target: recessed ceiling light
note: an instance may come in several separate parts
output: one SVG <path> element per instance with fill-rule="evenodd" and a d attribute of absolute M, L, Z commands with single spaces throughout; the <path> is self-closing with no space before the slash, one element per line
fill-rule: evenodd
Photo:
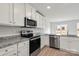
<path fill-rule="evenodd" d="M 52 7 L 48 6 L 47 5 L 47 9 L 50 9 Z"/>

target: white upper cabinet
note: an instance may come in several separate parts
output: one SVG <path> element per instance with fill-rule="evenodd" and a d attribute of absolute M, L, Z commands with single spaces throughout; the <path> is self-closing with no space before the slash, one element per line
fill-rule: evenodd
<path fill-rule="evenodd" d="M 14 19 L 13 17 L 14 23 L 13 21 L 14 25 L 20 26 L 24 26 L 24 22 L 25 12 L 25 6 L 24 5 L 26 4 L 22 3 L 14 3 Z"/>
<path fill-rule="evenodd" d="M 35 20 L 36 20 L 36 11 L 33 7 L 32 9 L 32 19 Z"/>
<path fill-rule="evenodd" d="M 42 16 L 38 13 L 36 13 L 36 14 L 37 26 L 39 28 L 43 28 L 43 22 L 42 19 L 43 21 L 43 16 Z"/>
<path fill-rule="evenodd" d="M 36 14 L 37 26 L 38 28 L 40 25 L 39 18 L 39 14 L 37 12 Z"/>
<path fill-rule="evenodd" d="M 26 11 L 26 17 L 28 18 L 32 18 L 32 7 L 28 4 L 25 5 Z"/>
<path fill-rule="evenodd" d="M 10 18 L 9 20 L 10 14 L 10 8 L 9 10 L 10 5 L 7 3 L 0 3 L 0 24 L 10 24 Z"/>

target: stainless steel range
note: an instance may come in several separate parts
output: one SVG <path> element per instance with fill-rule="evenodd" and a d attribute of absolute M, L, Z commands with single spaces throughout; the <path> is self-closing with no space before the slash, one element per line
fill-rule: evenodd
<path fill-rule="evenodd" d="M 32 37 L 30 40 L 30 55 L 33 56 L 37 55 L 40 51 L 40 43 L 41 41 L 40 36 L 34 36 L 36 37 Z"/>

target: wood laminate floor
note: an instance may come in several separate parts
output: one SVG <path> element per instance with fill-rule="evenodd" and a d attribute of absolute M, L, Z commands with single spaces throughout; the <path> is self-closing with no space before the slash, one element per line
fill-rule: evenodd
<path fill-rule="evenodd" d="M 38 55 L 39 56 L 79 56 L 78 54 L 68 53 L 70 52 L 62 51 L 57 49 L 46 47 L 44 47 Z"/>

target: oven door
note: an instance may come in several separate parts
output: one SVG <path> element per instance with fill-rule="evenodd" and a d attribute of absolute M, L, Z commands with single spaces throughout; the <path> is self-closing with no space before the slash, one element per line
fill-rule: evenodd
<path fill-rule="evenodd" d="M 32 38 L 30 41 L 30 55 L 33 53 L 35 53 L 33 52 L 40 48 L 40 37 L 35 37 L 37 38 Z"/>

